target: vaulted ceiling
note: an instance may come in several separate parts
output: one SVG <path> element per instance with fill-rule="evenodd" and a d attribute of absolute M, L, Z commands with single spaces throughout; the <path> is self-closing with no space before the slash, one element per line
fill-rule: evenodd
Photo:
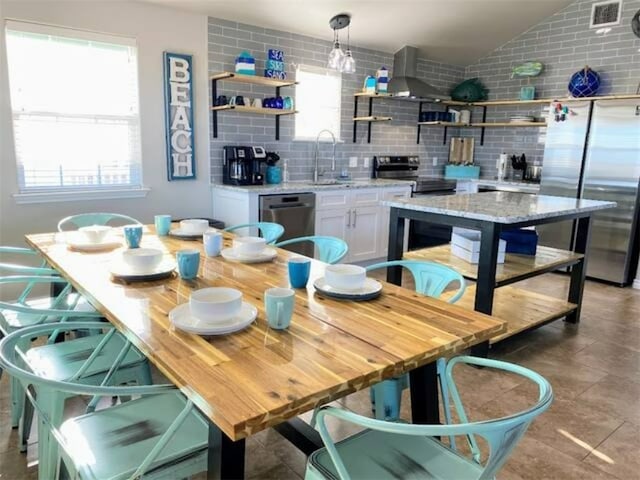
<path fill-rule="evenodd" d="M 405 44 L 418 47 L 423 57 L 452 64 L 465 65 L 474 62 L 569 4 L 572 0 L 313 0 L 142 0 L 150 3 L 161 4 L 180 9 L 204 13 L 210 16 L 332 40 L 332 33 L 327 23 L 333 15 L 344 12 L 352 14 L 351 39 L 354 45 L 393 53 Z"/>

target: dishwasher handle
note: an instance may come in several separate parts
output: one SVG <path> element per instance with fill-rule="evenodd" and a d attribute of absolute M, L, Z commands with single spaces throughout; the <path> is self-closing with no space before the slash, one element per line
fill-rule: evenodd
<path fill-rule="evenodd" d="M 295 204 L 279 204 L 269 205 L 267 208 L 271 210 L 282 209 L 284 208 L 289 209 L 308 208 L 312 207 L 311 205 L 303 203 L 299 203 Z"/>

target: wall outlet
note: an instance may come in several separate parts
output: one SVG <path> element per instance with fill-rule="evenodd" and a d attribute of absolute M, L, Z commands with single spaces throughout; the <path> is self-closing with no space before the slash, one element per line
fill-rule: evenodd
<path fill-rule="evenodd" d="M 437 166 L 438 164 L 438 157 L 433 157 L 432 162 L 433 162 L 433 166 Z"/>
<path fill-rule="evenodd" d="M 363 167 L 365 168 L 369 168 L 370 164 L 370 158 L 368 157 L 364 157 L 363 160 Z"/>
<path fill-rule="evenodd" d="M 358 157 L 356 156 L 353 156 L 349 157 L 349 167 L 352 168 L 356 168 L 358 164 Z"/>

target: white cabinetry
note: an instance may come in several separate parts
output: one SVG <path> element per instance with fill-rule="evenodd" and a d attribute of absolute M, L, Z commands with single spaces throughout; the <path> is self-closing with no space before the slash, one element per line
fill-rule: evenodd
<path fill-rule="evenodd" d="M 386 188 L 343 190 L 316 193 L 316 235 L 328 235 L 344 239 L 349 244 L 349 252 L 343 261 L 354 262 L 361 262 L 386 256 L 387 250 L 389 209 L 380 205 L 382 199 L 403 198 L 410 198 L 410 187 L 403 188 Z"/>

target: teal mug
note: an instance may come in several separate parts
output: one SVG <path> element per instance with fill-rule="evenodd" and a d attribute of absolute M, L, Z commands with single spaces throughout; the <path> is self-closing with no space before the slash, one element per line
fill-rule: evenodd
<path fill-rule="evenodd" d="M 266 316 L 269 326 L 274 329 L 280 330 L 288 328 L 291 322 L 294 306 L 295 294 L 294 290 L 287 288 L 270 288 L 265 291 L 264 296 Z"/>
<path fill-rule="evenodd" d="M 138 248 L 143 234 L 143 229 L 142 225 L 129 225 L 123 227 L 123 230 L 126 243 L 129 248 Z"/>
<path fill-rule="evenodd" d="M 176 253 L 176 257 L 178 266 L 178 271 L 181 278 L 187 280 L 191 280 L 197 277 L 200 260 L 200 252 L 197 250 L 181 250 Z"/>
<path fill-rule="evenodd" d="M 292 97 L 288 96 L 285 96 L 283 100 L 283 108 L 286 109 L 293 110 L 294 106 L 294 102 Z"/>
<path fill-rule="evenodd" d="M 165 236 L 169 233 L 171 225 L 171 215 L 155 215 L 154 219 L 156 234 L 160 236 Z"/>

